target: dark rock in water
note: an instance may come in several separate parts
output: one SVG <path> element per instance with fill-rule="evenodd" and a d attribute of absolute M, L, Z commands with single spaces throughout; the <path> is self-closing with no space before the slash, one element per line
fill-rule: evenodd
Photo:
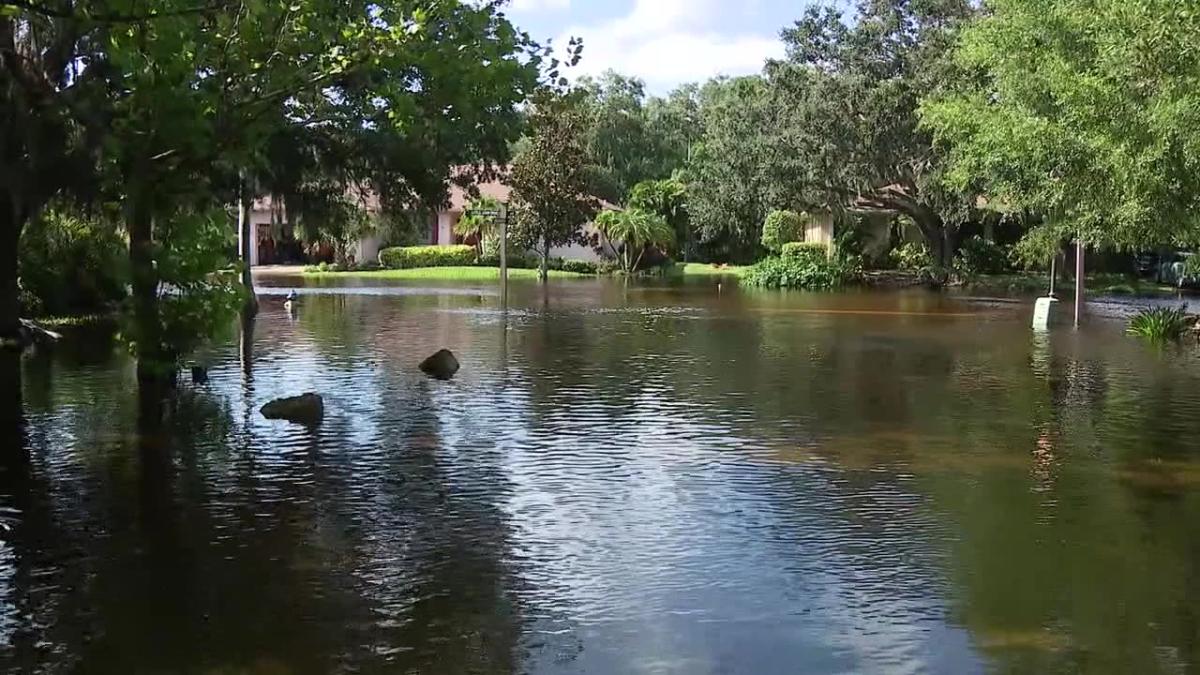
<path fill-rule="evenodd" d="M 201 366 L 191 366 L 191 376 L 193 384 L 201 385 L 208 383 L 208 373 L 206 368 Z"/>
<path fill-rule="evenodd" d="M 419 368 L 428 375 L 437 379 L 447 380 L 453 377 L 460 368 L 460 364 L 452 352 L 446 349 L 442 349 L 437 352 L 420 363 Z"/>
<path fill-rule="evenodd" d="M 269 419 L 282 419 L 301 424 L 314 425 L 322 422 L 324 409 L 322 396 L 314 393 L 306 393 L 299 396 L 279 399 L 269 402 L 261 408 L 262 415 Z"/>

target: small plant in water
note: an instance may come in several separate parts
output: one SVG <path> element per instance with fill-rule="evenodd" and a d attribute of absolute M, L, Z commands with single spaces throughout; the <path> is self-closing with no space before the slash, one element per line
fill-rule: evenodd
<path fill-rule="evenodd" d="M 1184 333 L 1196 323 L 1196 318 L 1187 314 L 1186 305 L 1178 308 L 1171 308 L 1161 307 L 1144 309 L 1131 319 L 1128 331 L 1132 334 L 1157 342 L 1178 341 Z"/>

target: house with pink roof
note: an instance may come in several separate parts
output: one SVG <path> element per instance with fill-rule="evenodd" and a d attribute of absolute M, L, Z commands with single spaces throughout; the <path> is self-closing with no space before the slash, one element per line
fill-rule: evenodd
<path fill-rule="evenodd" d="M 311 252 L 305 249 L 296 239 L 292 226 L 288 223 L 283 205 L 273 202 L 269 196 L 255 199 L 250 219 L 253 230 L 249 257 L 251 266 L 282 264 L 304 264 L 332 256 L 332 250 Z M 431 216 L 427 226 L 427 237 L 423 243 L 430 245 L 447 246 L 464 243 L 463 237 L 455 234 L 454 227 L 463 216 L 474 198 L 467 189 L 452 183 L 448 204 Z M 357 261 L 376 261 L 380 249 L 387 244 L 376 234 L 361 237 L 351 248 L 350 255 Z M 602 257 L 590 246 L 573 244 L 551 249 L 551 256 L 577 260 L 599 261 Z M 490 197 L 507 204 L 511 197 L 511 188 L 498 180 L 474 184 L 479 197 Z M 380 205 L 374 195 L 366 194 L 360 197 L 363 207 L 369 211 L 378 211 Z M 594 234 L 594 227 L 590 223 L 584 226 L 585 234 Z"/>

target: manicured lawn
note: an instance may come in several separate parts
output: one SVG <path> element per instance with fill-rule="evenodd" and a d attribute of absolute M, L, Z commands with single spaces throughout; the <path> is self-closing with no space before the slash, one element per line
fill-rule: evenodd
<path fill-rule="evenodd" d="M 363 278 L 409 280 L 446 280 L 477 281 L 498 280 L 500 269 L 495 267 L 453 266 L 389 270 L 359 271 L 341 272 L 304 272 L 304 276 L 316 278 Z M 509 268 L 509 279 L 525 279 L 536 280 L 538 271 L 534 269 L 521 269 Z M 568 272 L 549 270 L 550 278 L 590 278 L 592 276 Z"/>
<path fill-rule="evenodd" d="M 677 275 L 690 276 L 739 276 L 745 268 L 741 266 L 717 266 L 707 263 L 681 263 L 676 265 L 672 273 Z"/>

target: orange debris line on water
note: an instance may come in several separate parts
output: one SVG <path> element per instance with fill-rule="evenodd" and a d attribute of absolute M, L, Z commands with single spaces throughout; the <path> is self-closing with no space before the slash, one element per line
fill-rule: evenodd
<path fill-rule="evenodd" d="M 957 318 L 976 317 L 978 313 L 950 312 L 926 312 L 914 311 L 854 309 L 771 309 L 755 308 L 750 311 L 765 313 L 827 314 L 863 315 L 868 316 L 876 315 L 885 316 L 922 316 Z"/>

